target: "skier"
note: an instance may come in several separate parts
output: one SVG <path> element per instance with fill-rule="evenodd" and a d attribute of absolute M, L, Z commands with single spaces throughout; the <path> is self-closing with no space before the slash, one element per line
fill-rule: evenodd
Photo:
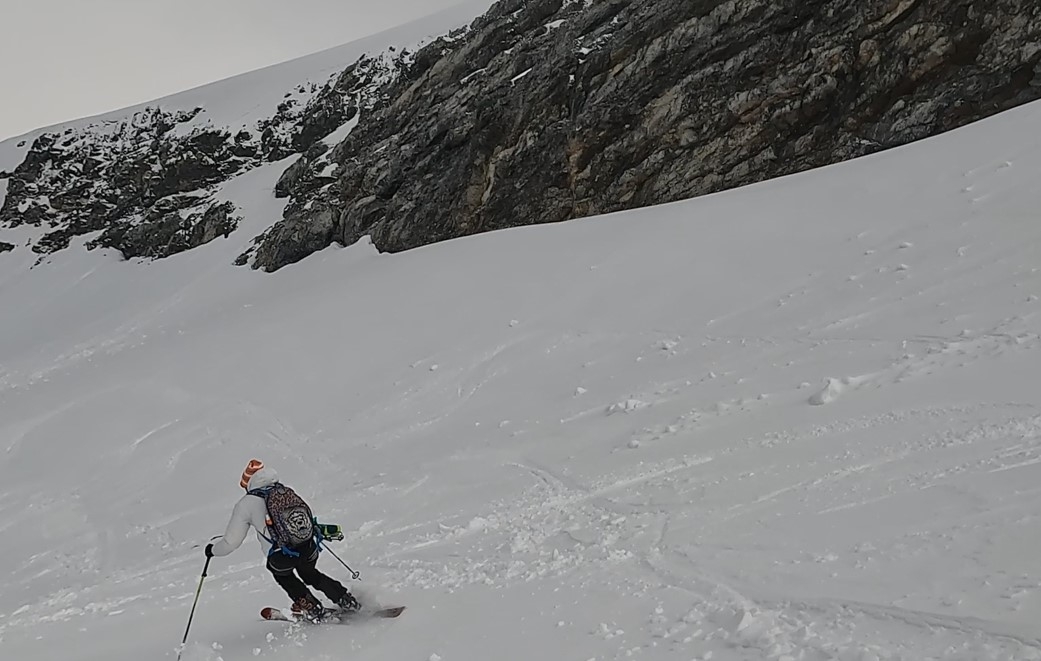
<path fill-rule="evenodd" d="M 223 537 L 205 547 L 206 558 L 227 556 L 242 544 L 251 526 L 255 529 L 262 546 L 267 555 L 266 567 L 293 602 L 293 610 L 314 621 L 320 620 L 326 612 L 323 606 L 306 585 L 314 587 L 323 593 L 342 610 L 357 611 L 361 605 L 344 585 L 319 571 L 316 566 L 320 550 L 316 538 L 315 521 L 307 504 L 291 489 L 280 483 L 274 469 L 264 467 L 261 461 L 252 459 L 242 474 L 240 485 L 247 493 L 235 506 Z"/>

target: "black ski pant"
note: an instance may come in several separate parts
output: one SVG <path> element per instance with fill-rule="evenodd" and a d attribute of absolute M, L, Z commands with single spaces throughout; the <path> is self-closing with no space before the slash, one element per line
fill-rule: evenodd
<path fill-rule="evenodd" d="M 335 604 L 349 592 L 341 583 L 319 571 L 316 567 L 319 551 L 316 543 L 312 540 L 307 546 L 297 549 L 299 556 L 290 556 L 279 551 L 268 556 L 267 568 L 273 575 L 275 580 L 294 602 L 304 597 L 313 596 L 306 586 L 311 586 L 322 592 Z"/>

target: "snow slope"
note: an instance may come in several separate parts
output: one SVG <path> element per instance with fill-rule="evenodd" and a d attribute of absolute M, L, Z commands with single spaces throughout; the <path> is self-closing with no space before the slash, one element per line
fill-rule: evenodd
<path fill-rule="evenodd" d="M 269 276 L 229 266 L 251 230 L 153 264 L 125 263 L 101 252 L 65 251 L 29 272 L 18 250 L 0 257 L 0 657 L 120 661 L 175 658 L 203 563 L 201 545 L 224 528 L 246 460 L 261 457 L 307 497 L 324 520 L 343 523 L 349 538 L 335 548 L 363 577 L 353 587 L 366 601 L 409 605 L 399 621 L 300 630 L 258 620 L 261 606 L 286 604 L 253 542 L 210 567 L 184 659 L 215 661 L 254 658 L 481 661 L 622 659 L 807 660 L 1039 659 L 1041 468 L 1040 222 L 1041 105 L 1033 104 L 937 138 L 853 162 L 684 203 L 567 223 L 475 236 L 396 255 L 378 255 L 367 245 L 325 251 Z M 281 209 L 269 193 L 281 170 L 277 163 L 239 177 L 222 190 L 258 226 Z M 341 578 L 347 572 L 325 556 L 319 566 Z"/>

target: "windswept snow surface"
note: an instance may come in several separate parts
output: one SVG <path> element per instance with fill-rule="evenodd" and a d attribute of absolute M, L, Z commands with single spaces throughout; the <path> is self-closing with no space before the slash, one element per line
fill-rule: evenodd
<path fill-rule="evenodd" d="M 1035 103 L 947 135 L 864 159 L 690 202 L 550 226 L 528 227 L 452 241 L 401 254 L 377 255 L 368 244 L 324 251 L 270 276 L 229 266 L 250 231 L 150 265 L 120 261 L 109 253 L 66 251 L 31 271 L 21 250 L 0 257 L 0 658 L 122 661 L 175 658 L 203 565 L 202 543 L 224 529 L 246 460 L 260 457 L 309 499 L 323 520 L 343 523 L 348 539 L 335 548 L 363 577 L 352 586 L 364 600 L 409 606 L 400 620 L 302 630 L 258 620 L 262 605 L 286 606 L 253 541 L 210 567 L 184 658 L 199 661 L 261 658 L 478 661 L 659 659 L 772 660 L 1041 659 L 1041 393 L 1036 386 L 1041 367 L 1041 187 L 1041 106 Z M 282 168 L 277 164 L 249 172 L 223 189 L 259 227 L 281 210 L 269 193 Z M 324 555 L 319 566 L 344 579 L 346 570 Z"/>

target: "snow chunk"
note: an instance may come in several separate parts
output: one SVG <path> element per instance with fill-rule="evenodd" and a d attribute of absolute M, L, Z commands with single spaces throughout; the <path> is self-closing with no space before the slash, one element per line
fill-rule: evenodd
<path fill-rule="evenodd" d="M 808 403 L 816 406 L 828 404 L 836 400 L 845 390 L 849 383 L 849 379 L 842 379 L 828 378 L 824 388 L 810 397 Z"/>
<path fill-rule="evenodd" d="M 466 529 L 471 532 L 480 532 L 493 527 L 489 520 L 483 517 L 478 516 L 471 519 Z"/>
<path fill-rule="evenodd" d="M 648 406 L 650 404 L 637 399 L 631 398 L 626 400 L 614 403 L 607 407 L 606 412 L 609 415 L 620 412 L 630 413 Z"/>

